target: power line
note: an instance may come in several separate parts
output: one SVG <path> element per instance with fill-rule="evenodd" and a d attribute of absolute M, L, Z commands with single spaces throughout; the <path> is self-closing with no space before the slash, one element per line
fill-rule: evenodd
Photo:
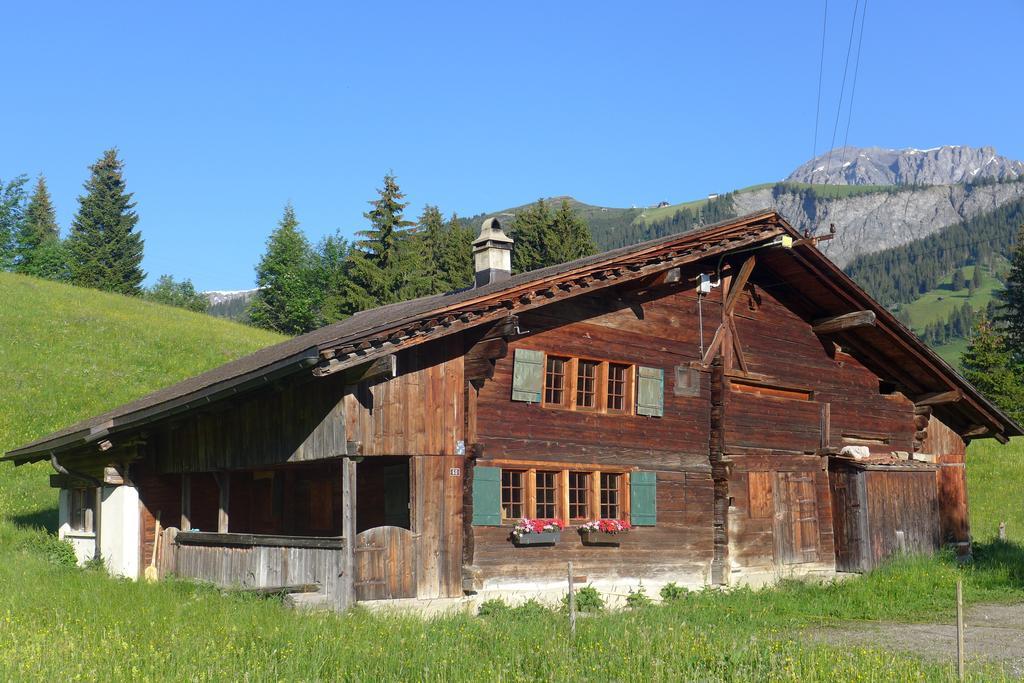
<path fill-rule="evenodd" d="M 864 4 L 861 13 L 861 22 L 856 56 L 855 61 L 855 68 L 848 109 L 848 116 L 843 144 L 844 152 L 844 156 L 843 160 L 845 166 L 845 150 L 848 144 L 848 139 L 852 115 L 852 111 L 859 70 L 859 66 L 867 7 L 867 0 L 864 0 Z"/>
<path fill-rule="evenodd" d="M 828 2 L 825 0 L 822 33 L 821 47 L 819 61 L 819 73 L 817 94 L 816 109 L 814 133 L 812 149 L 811 162 L 813 164 L 816 154 L 819 123 L 824 57 L 826 38 L 827 19 L 828 9 Z M 810 180 L 813 185 L 814 168 L 813 165 Z"/>
<path fill-rule="evenodd" d="M 827 158 L 825 169 L 825 182 L 827 185 L 831 158 L 835 144 L 835 140 L 841 115 L 841 110 L 845 92 L 845 86 L 852 46 L 860 0 L 856 1 L 854 11 L 851 23 L 851 27 L 841 87 L 840 94 L 830 147 Z"/>

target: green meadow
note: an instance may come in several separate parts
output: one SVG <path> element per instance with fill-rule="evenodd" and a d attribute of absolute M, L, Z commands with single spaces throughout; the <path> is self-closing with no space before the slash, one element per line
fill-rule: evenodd
<path fill-rule="evenodd" d="M 954 680 L 953 668 L 876 648 L 826 646 L 814 643 L 806 634 L 844 620 L 922 621 L 952 617 L 955 579 L 963 578 L 967 603 L 1024 601 L 1024 508 L 1019 483 L 1024 475 L 1023 443 L 1003 447 L 985 440 L 971 445 L 968 471 L 972 520 L 979 543 L 974 564 L 959 566 L 951 556 L 901 558 L 871 575 L 821 585 L 786 580 L 774 589 L 685 592 L 671 602 L 585 617 L 573 637 L 563 613 L 533 606 L 484 616 L 459 614 L 427 620 L 355 610 L 345 614 L 293 612 L 274 598 L 260 598 L 172 580 L 154 584 L 112 579 L 99 569 L 69 566 L 66 549 L 54 537 L 56 495 L 47 485 L 49 464 L 0 469 L 0 680 L 341 680 L 620 681 L 677 680 L 870 681 Z M 275 335 L 214 318 L 126 298 L 0 273 L 0 392 L 0 449 L 4 450 L 280 339 Z M 967 670 L 972 681 L 1006 678 L 1001 669 L 974 664 Z M 1008 521 L 1011 543 L 992 540 L 1001 519 Z"/>

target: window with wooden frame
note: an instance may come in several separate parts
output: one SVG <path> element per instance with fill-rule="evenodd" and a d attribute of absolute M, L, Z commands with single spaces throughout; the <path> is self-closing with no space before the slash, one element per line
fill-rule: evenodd
<path fill-rule="evenodd" d="M 84 533 L 94 533 L 94 514 L 96 498 L 96 489 L 82 488 L 69 489 L 69 525 L 72 531 Z"/>
<path fill-rule="evenodd" d="M 515 520 L 529 515 L 524 515 L 525 492 L 524 481 L 525 471 L 503 469 L 501 480 L 501 511 L 503 520 Z"/>
<path fill-rule="evenodd" d="M 535 394 L 541 396 L 543 405 L 549 407 L 623 415 L 633 415 L 636 407 L 635 381 L 636 367 L 630 364 L 598 359 L 578 358 L 548 354 L 538 351 L 517 350 L 524 358 L 517 356 L 516 363 L 524 363 L 521 373 L 517 370 L 514 377 L 513 400 L 532 401 Z M 530 363 L 537 367 L 543 357 L 543 385 L 530 386 L 530 382 L 538 375 L 526 371 L 526 354 L 535 354 L 536 360 L 531 356 Z"/>
<path fill-rule="evenodd" d="M 543 462 L 517 461 L 500 464 L 500 514 L 502 523 L 512 523 L 524 517 L 538 519 L 560 519 L 567 522 L 583 522 L 600 518 L 627 519 L 629 515 L 629 473 L 625 470 L 588 465 L 584 466 Z"/>
<path fill-rule="evenodd" d="M 567 369 L 571 359 L 555 356 L 547 356 L 545 367 L 544 398 L 544 404 L 561 406 L 566 404 Z"/>

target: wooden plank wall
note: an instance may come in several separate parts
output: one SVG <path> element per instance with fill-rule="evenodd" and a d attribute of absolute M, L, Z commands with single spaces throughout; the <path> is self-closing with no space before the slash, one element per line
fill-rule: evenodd
<path fill-rule="evenodd" d="M 398 377 L 386 381 L 347 388 L 344 402 L 348 439 L 359 443 L 359 455 L 455 455 L 458 440 L 463 439 L 463 404 L 464 400 L 462 335 L 453 335 L 398 355 Z"/>
<path fill-rule="evenodd" d="M 308 379 L 297 383 L 275 386 L 256 392 L 237 402 L 225 402 L 214 410 L 192 414 L 154 434 L 150 454 L 155 457 L 161 472 L 197 472 L 248 468 L 339 457 L 346 454 L 344 409 L 341 401 L 344 388 L 340 377 L 313 378 L 311 374 Z"/>
<path fill-rule="evenodd" d="M 575 530 L 564 531 L 557 546 L 516 548 L 508 541 L 510 527 L 469 527 L 468 558 L 480 580 L 535 581 L 564 579 L 566 561 L 573 560 L 578 574 L 593 579 L 642 576 L 681 580 L 708 580 L 712 551 L 713 485 L 708 457 L 710 422 L 708 403 L 710 388 L 708 373 L 701 373 L 698 396 L 675 396 L 673 367 L 700 359 L 696 296 L 689 282 L 683 290 L 667 288 L 657 293 L 622 293 L 585 296 L 520 316 L 520 329 L 529 332 L 513 340 L 509 354 L 496 362 L 494 378 L 469 400 L 477 411 L 469 418 L 483 451 L 478 463 L 484 466 L 496 459 L 548 460 L 554 463 L 590 463 L 657 471 L 658 525 L 638 528 L 623 536 L 620 547 L 584 546 Z M 548 408 L 510 400 L 513 358 L 516 347 L 665 368 L 665 413 L 663 418 L 607 415 Z M 706 314 L 705 344 L 710 343 L 715 327 Z M 684 274 L 684 282 L 695 273 Z"/>
<path fill-rule="evenodd" d="M 932 553 L 940 547 L 939 515 L 935 474 L 931 469 L 919 472 L 871 470 L 864 472 L 867 482 L 868 520 L 872 567 L 878 566 L 882 561 L 904 550 L 911 553 Z M 902 532 L 902 543 L 897 532 Z"/>
<path fill-rule="evenodd" d="M 454 597 L 462 595 L 462 547 L 463 533 L 462 496 L 463 456 L 418 456 L 413 458 L 414 505 L 417 536 L 417 596 L 421 598 Z"/>
<path fill-rule="evenodd" d="M 921 449 L 926 453 L 935 455 L 939 469 L 936 474 L 939 500 L 940 533 L 943 543 L 961 544 L 964 552 L 969 552 L 970 532 L 966 478 L 966 446 L 963 439 L 934 415 L 928 422 L 926 436 Z"/>
<path fill-rule="evenodd" d="M 174 544 L 164 564 L 166 570 L 180 577 L 201 580 L 223 587 L 260 588 L 317 584 L 325 594 L 334 597 L 341 583 L 343 552 L 336 549 L 326 549 L 266 546 L 234 547 Z"/>
<path fill-rule="evenodd" d="M 162 475 L 154 471 L 146 462 L 135 464 L 131 470 L 131 481 L 138 490 L 140 505 L 140 567 L 144 568 L 148 566 L 152 558 L 156 515 L 160 514 L 161 528 L 176 527 L 180 526 L 181 508 L 181 490 L 180 475 Z"/>

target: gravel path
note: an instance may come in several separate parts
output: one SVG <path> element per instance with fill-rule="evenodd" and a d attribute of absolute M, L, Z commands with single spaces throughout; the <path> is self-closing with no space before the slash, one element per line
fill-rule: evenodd
<path fill-rule="evenodd" d="M 834 645 L 855 644 L 908 652 L 936 661 L 955 663 L 956 653 L 956 623 L 922 623 L 912 624 L 890 623 L 852 623 L 813 632 L 812 636 Z M 970 607 L 965 611 L 965 649 L 967 662 L 985 662 L 1002 666 L 1008 675 L 1024 678 L 1024 605 L 984 604 Z"/>

